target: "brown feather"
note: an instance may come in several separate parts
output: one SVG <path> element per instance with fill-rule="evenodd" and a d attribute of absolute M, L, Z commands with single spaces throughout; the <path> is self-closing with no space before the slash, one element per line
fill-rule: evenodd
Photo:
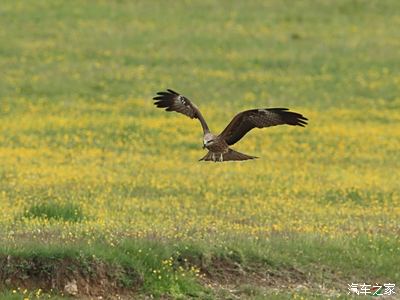
<path fill-rule="evenodd" d="M 153 97 L 153 100 L 155 100 L 154 105 L 160 108 L 165 108 L 167 112 L 174 111 L 183 114 L 193 119 L 195 118 L 199 120 L 202 126 L 204 132 L 209 132 L 208 126 L 205 121 L 198 108 L 186 97 L 170 89 L 167 89 L 167 92 L 163 91 L 157 92 L 157 96 Z"/>
<path fill-rule="evenodd" d="M 241 153 L 229 148 L 227 152 L 223 154 L 223 161 L 239 161 L 253 159 L 259 158 L 257 157 L 248 155 Z M 206 155 L 199 160 L 200 161 L 209 161 L 220 162 L 219 157 L 220 153 L 215 153 L 215 161 L 213 157 L 213 152 L 209 151 Z"/>
<path fill-rule="evenodd" d="M 307 118 L 298 113 L 291 112 L 286 108 L 272 108 L 268 109 L 255 109 L 244 111 L 236 115 L 228 125 L 221 133 L 219 136 L 223 138 L 227 143 L 229 145 L 233 145 L 238 141 L 248 132 L 254 128 L 261 128 L 285 124 L 304 127 L 307 123 Z"/>

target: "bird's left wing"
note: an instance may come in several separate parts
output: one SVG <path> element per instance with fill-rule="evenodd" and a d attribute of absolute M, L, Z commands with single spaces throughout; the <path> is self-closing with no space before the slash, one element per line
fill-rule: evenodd
<path fill-rule="evenodd" d="M 307 119 L 301 114 L 289 111 L 287 108 L 267 108 L 265 109 L 254 109 L 241 112 L 236 115 L 220 135 L 227 143 L 229 145 L 233 145 L 243 137 L 249 131 L 254 128 L 261 128 L 285 124 L 304 127 L 307 123 Z"/>

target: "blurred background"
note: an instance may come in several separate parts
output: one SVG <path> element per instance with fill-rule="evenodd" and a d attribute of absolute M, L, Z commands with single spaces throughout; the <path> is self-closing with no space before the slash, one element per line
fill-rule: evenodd
<path fill-rule="evenodd" d="M 283 104 L 327 108 L 334 106 L 347 107 L 363 104 L 397 108 L 395 100 L 399 93 L 399 5 L 397 1 L 302 1 L 181 1 L 175 2 L 147 1 L 3 1 L 1 7 L 1 69 L 0 96 L 10 104 L 9 98 L 51 99 L 72 102 L 76 99 L 103 101 L 123 100 L 129 97 L 148 99 L 154 92 L 171 86 L 201 103 L 216 102 L 227 104 L 268 105 Z"/>

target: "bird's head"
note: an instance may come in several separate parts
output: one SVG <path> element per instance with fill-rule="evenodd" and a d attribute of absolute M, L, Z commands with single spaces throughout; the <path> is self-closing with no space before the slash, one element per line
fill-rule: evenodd
<path fill-rule="evenodd" d="M 215 142 L 215 138 L 216 138 L 213 134 L 209 133 L 207 133 L 204 135 L 203 142 L 203 149 L 211 145 Z"/>

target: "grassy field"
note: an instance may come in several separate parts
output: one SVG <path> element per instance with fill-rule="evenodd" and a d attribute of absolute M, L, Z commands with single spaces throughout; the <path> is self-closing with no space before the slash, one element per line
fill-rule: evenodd
<path fill-rule="evenodd" d="M 400 283 L 400 40 L 400 1 L 390 1 L 307 1 L 19 1 L 5 0 L 0 5 L 0 269 L 0 299 L 54 298 L 76 294 L 79 298 L 101 296 L 105 299 L 159 298 L 174 299 L 296 299 L 347 298 L 348 283 Z M 309 117 L 309 124 L 305 129 L 284 126 L 252 131 L 234 149 L 261 158 L 253 161 L 218 164 L 197 162 L 203 156 L 201 128 L 198 122 L 174 113 L 166 113 L 154 107 L 151 99 L 156 92 L 170 87 L 184 94 L 199 106 L 213 131 L 218 134 L 238 111 L 258 107 L 288 107 Z"/>

